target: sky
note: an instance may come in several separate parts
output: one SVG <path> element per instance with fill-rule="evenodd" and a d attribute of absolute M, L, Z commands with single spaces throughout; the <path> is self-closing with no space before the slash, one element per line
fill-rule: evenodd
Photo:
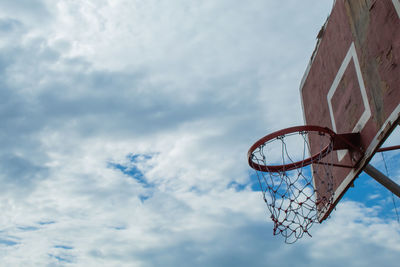
<path fill-rule="evenodd" d="M 273 226 L 261 194 L 254 186 L 254 171 L 247 165 L 246 152 L 256 140 L 270 132 L 303 123 L 299 86 L 316 43 L 316 37 L 332 8 L 332 0 L 279 1 L 267 0 L 239 1 L 229 0 L 1 0 L 0 5 L 0 211 L 0 261 L 2 266 L 328 266 L 396 266 L 400 260 L 400 228 L 391 194 L 366 175 L 361 175 L 328 220 L 311 228 L 312 237 L 305 237 L 292 245 L 285 244 L 283 238 L 272 234 Z M 390 175 L 398 182 L 397 151 L 384 154 Z M 382 172 L 384 165 L 380 154 L 371 161 Z M 394 133 L 392 142 L 400 141 L 400 134 Z M 400 211 L 400 200 L 394 200 Z"/>

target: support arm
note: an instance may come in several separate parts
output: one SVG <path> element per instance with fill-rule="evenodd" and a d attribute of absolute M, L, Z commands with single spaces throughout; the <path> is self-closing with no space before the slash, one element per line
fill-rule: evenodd
<path fill-rule="evenodd" d="M 398 197 L 400 198 L 400 186 L 385 175 L 381 172 L 372 166 L 373 165 L 368 164 L 364 169 L 365 172 L 370 176 L 389 190 Z"/>

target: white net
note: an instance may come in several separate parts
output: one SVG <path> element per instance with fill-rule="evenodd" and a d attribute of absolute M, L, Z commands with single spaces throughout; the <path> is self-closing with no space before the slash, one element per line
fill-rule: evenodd
<path fill-rule="evenodd" d="M 274 224 L 274 235 L 282 234 L 286 243 L 294 243 L 305 234 L 310 235 L 309 230 L 315 222 L 319 222 L 319 216 L 327 210 L 333 203 L 332 159 L 330 159 L 333 149 L 330 135 L 323 132 L 309 131 L 301 131 L 278 136 L 259 145 L 250 155 L 250 164 L 256 171 L 263 197 L 271 214 L 271 218 Z M 314 147 L 320 148 L 320 154 L 310 157 L 313 153 L 310 148 L 310 141 Z"/>

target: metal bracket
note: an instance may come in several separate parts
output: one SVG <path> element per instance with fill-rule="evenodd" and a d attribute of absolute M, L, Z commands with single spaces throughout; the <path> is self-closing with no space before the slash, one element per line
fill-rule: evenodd
<path fill-rule="evenodd" d="M 341 149 L 355 150 L 361 152 L 362 152 L 361 144 L 361 140 L 360 133 L 347 133 L 343 134 L 336 134 L 333 139 L 333 150 L 343 150 Z"/>

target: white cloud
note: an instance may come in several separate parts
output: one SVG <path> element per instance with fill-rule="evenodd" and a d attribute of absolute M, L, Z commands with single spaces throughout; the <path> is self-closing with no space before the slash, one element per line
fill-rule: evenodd
<path fill-rule="evenodd" d="M 204 1 L 190 2 L 176 1 L 34 1 L 35 8 L 10 1 L 1 2 L 0 30 L 3 37 L 0 41 L 0 121 L 3 129 L 0 135 L 0 181 L 1 185 L 0 252 L 1 262 L 9 266 L 47 266 L 67 265 L 90 266 L 181 266 L 188 263 L 192 266 L 255 266 L 276 265 L 319 266 L 331 256 L 323 254 L 341 242 L 334 231 L 345 231 L 349 240 L 364 239 L 356 253 L 361 256 L 364 247 L 378 246 L 390 252 L 397 251 L 398 234 L 394 234 L 395 224 L 380 220 L 365 207 L 345 202 L 330 223 L 315 227 L 315 237 L 290 247 L 284 246 L 282 238 L 272 237 L 272 226 L 260 193 L 251 190 L 245 152 L 254 140 L 272 130 L 300 123 L 302 119 L 298 93 L 298 85 L 315 43 L 315 36 L 329 11 L 331 3 L 316 1 L 278 3 L 274 1 Z M 345 213 L 351 208 L 358 211 L 363 220 Z M 340 258 L 351 262 L 354 257 L 343 252 Z M 375 238 L 368 237 L 366 231 L 375 231 Z M 132 161 L 133 155 L 142 155 L 139 161 Z M 389 237 L 389 246 L 379 243 Z M 392 255 L 389 264 L 397 259 Z"/>
<path fill-rule="evenodd" d="M 339 264 L 350 261 L 352 266 L 372 266 L 379 263 L 383 266 L 395 266 L 398 259 L 397 256 L 399 252 L 400 228 L 398 223 L 394 221 L 388 221 L 378 216 L 377 211 L 372 208 L 368 208 L 358 202 L 346 201 L 338 205 L 337 209 L 329 220 L 316 229 L 314 239 L 310 240 L 311 246 L 311 256 L 313 260 L 327 261 L 326 266 L 336 266 Z M 379 253 L 373 253 L 373 251 L 379 251 Z"/>

